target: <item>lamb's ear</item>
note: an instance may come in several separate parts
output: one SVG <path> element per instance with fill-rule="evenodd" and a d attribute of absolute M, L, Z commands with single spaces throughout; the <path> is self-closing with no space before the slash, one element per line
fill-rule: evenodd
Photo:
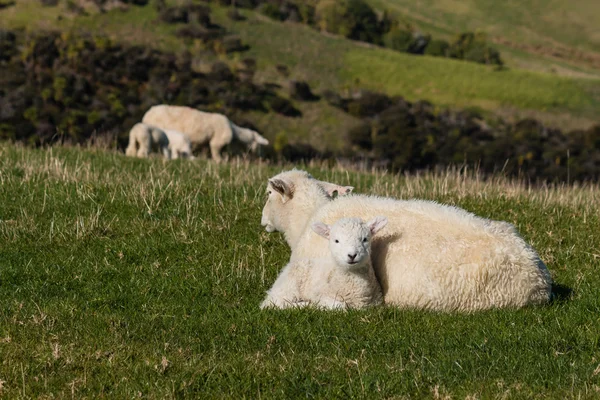
<path fill-rule="evenodd" d="M 329 239 L 330 233 L 330 227 L 327 225 L 321 222 L 314 222 L 311 227 L 313 231 L 326 239 Z"/>
<path fill-rule="evenodd" d="M 367 224 L 370 230 L 372 235 L 374 235 L 386 226 L 388 222 L 388 219 L 384 216 L 377 216 L 368 222 Z"/>
<path fill-rule="evenodd" d="M 269 183 L 273 189 L 281 195 L 284 203 L 291 199 L 293 196 L 293 186 L 281 179 L 270 179 Z"/>
<path fill-rule="evenodd" d="M 353 191 L 354 187 L 350 186 L 343 186 L 323 181 L 318 181 L 320 186 L 324 189 L 329 196 L 333 198 L 349 194 Z"/>

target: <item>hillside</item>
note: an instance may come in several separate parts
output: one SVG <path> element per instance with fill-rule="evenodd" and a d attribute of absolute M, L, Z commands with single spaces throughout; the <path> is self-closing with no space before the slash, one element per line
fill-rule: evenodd
<path fill-rule="evenodd" d="M 201 159 L 196 162 L 131 159 L 114 151 L 61 147 L 34 149 L 0 143 L 0 300 L 0 398 L 164 398 L 168 397 L 219 398 L 442 398 L 597 398 L 600 390 L 599 316 L 600 198 L 599 186 L 534 188 L 497 178 L 487 181 L 450 171 L 437 175 L 401 176 L 311 165 L 308 169 L 317 178 L 355 186 L 357 192 L 407 198 L 417 197 L 460 206 L 481 216 L 512 222 L 546 262 L 556 283 L 573 291 L 570 296 L 559 296 L 550 306 L 480 312 L 470 315 L 402 310 L 391 307 L 345 312 L 320 312 L 315 310 L 259 311 L 259 303 L 290 255 L 282 235 L 265 233 L 259 222 L 266 181 L 283 167 L 237 161 L 221 166 Z"/>
<path fill-rule="evenodd" d="M 378 8 L 390 10 L 394 14 L 402 16 L 403 20 L 431 33 L 448 38 L 460 31 L 473 31 L 480 30 L 486 32 L 507 56 L 508 65 L 518 68 L 529 69 L 570 76 L 600 76 L 600 29 L 597 24 L 600 19 L 600 4 L 593 0 L 566 1 L 562 0 L 541 0 L 511 1 L 498 3 L 481 0 L 467 0 L 463 1 L 445 0 L 438 1 L 426 0 L 417 2 L 404 0 L 370 0 L 369 3 Z"/>
<path fill-rule="evenodd" d="M 589 126 L 598 120 L 596 111 L 600 106 L 600 70 L 594 63 L 599 51 L 592 21 L 598 8 L 589 2 L 589 14 L 579 11 L 572 20 L 581 25 L 581 30 L 565 29 L 560 14 L 540 15 L 534 11 L 546 5 L 532 4 L 530 13 L 520 13 L 513 8 L 486 9 L 482 2 L 466 3 L 455 11 L 450 1 L 437 4 L 376 1 L 374 5 L 380 10 L 388 9 L 433 34 L 448 37 L 466 29 L 486 31 L 497 42 L 520 44 L 500 46 L 509 70 L 496 71 L 487 66 L 440 58 L 413 56 L 321 34 L 305 25 L 277 22 L 253 11 L 240 11 L 248 18 L 244 21 L 233 21 L 226 17 L 227 9 L 212 5 L 214 21 L 238 35 L 251 47 L 247 52 L 227 58 L 232 65 L 242 57 L 256 57 L 259 69 L 257 78 L 285 84 L 285 80 L 274 69 L 275 64 L 285 64 L 291 69 L 291 78 L 307 80 L 317 92 L 329 89 L 339 91 L 367 88 L 381 90 L 391 95 L 401 95 L 410 100 L 426 99 L 439 106 L 460 107 L 475 107 L 509 117 L 533 116 L 553 126 L 570 129 Z M 174 37 L 175 28 L 157 21 L 157 14 L 152 6 L 132 7 L 126 12 L 117 10 L 86 16 L 73 16 L 59 7 L 41 7 L 37 0 L 23 0 L 1 11 L 4 26 L 9 28 L 26 27 L 30 30 L 53 28 L 64 30 L 101 32 L 117 39 L 172 50 L 188 49 L 195 53 L 202 49 L 198 42 L 186 41 Z M 299 121 L 284 120 L 270 115 L 254 116 L 261 128 L 268 127 L 270 135 L 286 130 L 292 138 L 311 138 L 335 148 L 340 137 L 355 123 L 322 101 L 318 106 L 299 104 L 307 116 Z M 546 48 L 552 43 L 568 52 L 560 57 L 548 58 Z M 528 36 L 520 25 L 533 17 L 535 22 L 527 24 Z M 585 55 L 593 61 L 588 63 L 574 53 Z M 565 8 L 566 2 L 553 2 Z"/>

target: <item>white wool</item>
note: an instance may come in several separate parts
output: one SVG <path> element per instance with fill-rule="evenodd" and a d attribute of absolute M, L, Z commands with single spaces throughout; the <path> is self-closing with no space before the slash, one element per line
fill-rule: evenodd
<path fill-rule="evenodd" d="M 260 145 L 267 145 L 269 141 L 253 130 L 239 127 L 231 122 L 227 117 L 221 114 L 204 112 L 189 107 L 164 105 L 158 105 L 150 108 L 145 114 L 142 121 L 149 124 L 165 129 L 179 131 L 188 136 L 192 144 L 196 145 L 209 144 L 213 160 L 218 162 L 222 161 L 221 152 L 222 148 L 229 144 L 233 139 L 237 139 L 247 144 L 251 149 L 255 149 Z"/>
<path fill-rule="evenodd" d="M 129 135 L 129 142 L 125 152 L 129 156 L 135 156 L 144 158 L 148 157 L 153 148 L 157 148 L 163 155 L 166 159 L 170 159 L 171 155 L 169 147 L 169 140 L 165 132 L 157 127 L 142 123 L 137 123 L 132 128 Z"/>
<path fill-rule="evenodd" d="M 312 306 L 329 309 L 344 308 L 361 308 L 381 304 L 382 300 L 381 288 L 375 276 L 371 262 L 371 237 L 386 225 L 387 221 L 384 217 L 378 217 L 366 223 L 357 218 L 342 218 L 331 227 L 322 223 L 313 224 L 312 229 L 321 236 L 325 237 L 329 243 L 329 253 L 327 257 L 312 259 L 302 259 L 288 264 L 283 270 L 261 304 L 261 308 L 271 307 L 284 308 L 295 306 Z"/>
<path fill-rule="evenodd" d="M 192 154 L 191 141 L 186 135 L 181 132 L 173 130 L 165 129 L 164 131 L 168 138 L 169 142 L 169 147 L 173 159 L 181 158 L 185 158 L 194 159 L 194 156 Z"/>
<path fill-rule="evenodd" d="M 303 171 L 293 170 L 274 176 L 268 183 L 268 199 L 263 210 L 262 223 L 268 231 L 281 231 L 292 250 L 290 262 L 325 257 L 328 253 L 327 245 L 309 227 L 316 221 L 331 223 L 345 217 L 359 217 L 366 220 L 385 214 L 389 222 L 384 234 L 374 238 L 372 246 L 372 260 L 374 269 L 383 291 L 385 302 L 395 306 L 450 311 L 470 311 L 500 307 L 516 307 L 548 303 L 551 292 L 551 279 L 548 270 L 535 251 L 524 241 L 510 224 L 481 218 L 460 208 L 419 200 L 399 200 L 374 196 L 352 195 L 335 198 L 323 194 L 322 184 Z"/>

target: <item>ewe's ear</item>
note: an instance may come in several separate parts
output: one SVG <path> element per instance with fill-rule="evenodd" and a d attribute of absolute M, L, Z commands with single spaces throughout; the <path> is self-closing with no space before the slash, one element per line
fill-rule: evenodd
<path fill-rule="evenodd" d="M 384 216 L 378 216 L 368 222 L 367 224 L 370 230 L 372 235 L 374 235 L 386 226 L 388 222 L 388 219 Z"/>
<path fill-rule="evenodd" d="M 329 239 L 330 233 L 330 227 L 327 225 L 321 222 L 314 222 L 311 227 L 313 231 L 326 239 Z"/>
<path fill-rule="evenodd" d="M 319 181 L 320 186 L 324 189 L 329 196 L 333 198 L 337 197 L 338 195 L 341 196 L 349 194 L 353 191 L 354 187 L 350 186 L 343 186 L 323 181 Z"/>
<path fill-rule="evenodd" d="M 284 181 L 280 179 L 270 179 L 269 183 L 273 189 L 281 195 L 284 203 L 291 199 L 293 196 L 293 186 Z"/>

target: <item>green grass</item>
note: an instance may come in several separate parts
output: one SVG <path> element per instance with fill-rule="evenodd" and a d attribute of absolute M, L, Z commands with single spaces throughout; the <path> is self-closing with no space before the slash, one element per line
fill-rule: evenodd
<path fill-rule="evenodd" d="M 419 197 L 455 204 L 483 216 L 511 221 L 542 255 L 557 282 L 574 290 L 572 297 L 545 307 L 484 312 L 468 315 L 399 310 L 391 307 L 349 312 L 324 312 L 312 310 L 260 311 L 257 306 L 290 254 L 280 234 L 266 234 L 259 224 L 266 180 L 283 167 L 237 161 L 221 166 L 202 160 L 195 162 L 132 159 L 113 152 L 72 148 L 28 149 L 0 143 L 0 398 L 46 397 L 71 398 L 97 397 L 292 398 L 404 398 L 465 398 L 597 398 L 600 394 L 600 300 L 598 296 L 600 251 L 599 187 L 527 188 L 497 177 L 487 182 L 453 173 L 404 177 L 310 166 L 309 170 L 319 178 L 354 185 L 357 191 L 405 198 Z"/>
<path fill-rule="evenodd" d="M 567 111 L 577 114 L 593 116 L 600 105 L 600 80 L 573 79 L 513 69 L 497 71 L 493 68 L 473 63 L 427 56 L 417 57 L 402 53 L 392 51 L 360 49 L 347 52 L 345 59 L 347 66 L 345 72 L 349 79 L 359 79 L 362 85 L 396 95 L 403 95 L 413 100 L 423 98 L 439 104 L 452 105 L 459 107 L 477 106 L 490 110 L 503 106 L 544 111 Z"/>

